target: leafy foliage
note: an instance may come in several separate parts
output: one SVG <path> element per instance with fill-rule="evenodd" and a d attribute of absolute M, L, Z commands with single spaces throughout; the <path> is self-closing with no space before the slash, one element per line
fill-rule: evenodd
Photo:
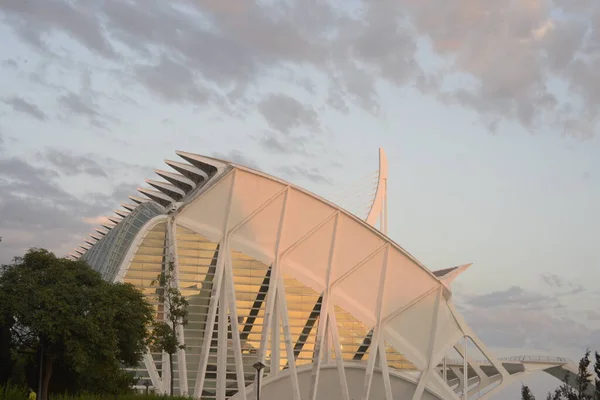
<path fill-rule="evenodd" d="M 596 362 L 594 366 L 594 371 L 596 375 L 594 379 L 595 386 L 595 390 L 593 394 L 590 393 L 590 385 L 592 381 L 593 375 L 590 371 L 590 352 L 588 349 L 584 356 L 579 362 L 577 375 L 572 377 L 567 373 L 564 379 L 564 383 L 556 389 L 547 394 L 546 400 L 600 400 L 599 381 L 600 383 L 600 355 L 596 352 L 595 356 Z M 521 396 L 522 400 L 536 400 L 527 385 L 522 385 Z"/>
<path fill-rule="evenodd" d="M 173 355 L 180 349 L 186 348 L 184 344 L 180 342 L 177 333 L 178 326 L 185 326 L 188 322 L 188 301 L 181 293 L 177 286 L 175 272 L 174 263 L 170 262 L 165 271 L 162 272 L 152 284 L 157 287 L 157 294 L 159 305 L 159 319 L 153 323 L 150 340 L 152 351 L 163 352 L 169 354 L 170 376 L 170 394 L 173 394 Z"/>
<path fill-rule="evenodd" d="M 521 396 L 522 400 L 535 400 L 535 397 L 527 385 L 522 385 L 521 390 Z"/>
<path fill-rule="evenodd" d="M 37 373 L 42 359 L 43 387 L 39 400 L 46 399 L 49 391 L 76 391 L 92 389 L 101 393 L 118 393 L 131 386 L 132 376 L 123 370 L 121 366 L 133 366 L 138 363 L 148 342 L 148 326 L 153 322 L 153 309 L 145 300 L 143 294 L 130 284 L 110 284 L 84 262 L 59 258 L 46 250 L 32 249 L 12 264 L 4 267 L 0 279 L 0 352 L 6 353 L 6 345 L 10 350 L 11 370 L 2 371 L 0 383 L 15 379 L 15 365 L 22 363 L 21 374 L 31 387 L 37 387 Z M 52 380 L 54 369 L 61 374 L 58 379 Z"/>

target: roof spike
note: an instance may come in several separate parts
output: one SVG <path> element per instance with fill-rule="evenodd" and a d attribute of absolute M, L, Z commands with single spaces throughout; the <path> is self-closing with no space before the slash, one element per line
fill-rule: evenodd
<path fill-rule="evenodd" d="M 184 176 L 190 179 L 197 184 L 202 182 L 208 180 L 208 174 L 202 170 L 196 167 L 189 164 L 170 160 L 165 160 L 165 163 L 175 170 L 180 173 Z"/>
<path fill-rule="evenodd" d="M 102 237 L 92 233 L 93 234 L 88 235 L 97 241 L 101 240 Z"/>
<path fill-rule="evenodd" d="M 122 219 L 120 216 L 119 218 L 112 216 L 106 217 L 108 220 L 112 222 L 116 225 L 120 223 Z"/>
<path fill-rule="evenodd" d="M 113 211 L 119 216 L 124 218 L 130 214 L 130 211 L 126 210 L 120 210 L 118 209 Z"/>
<path fill-rule="evenodd" d="M 196 183 L 191 179 L 184 176 L 180 174 L 164 171 L 165 170 L 155 169 L 155 173 L 172 184 L 183 190 L 187 194 L 188 191 L 192 190 L 196 187 Z"/>
<path fill-rule="evenodd" d="M 108 233 L 107 231 L 103 231 L 103 230 L 99 228 L 95 228 L 95 231 L 98 233 L 103 236 L 107 234 Z"/>
<path fill-rule="evenodd" d="M 137 204 L 141 204 L 145 202 L 150 201 L 148 199 L 136 196 L 129 196 L 129 200 L 130 199 Z"/>
<path fill-rule="evenodd" d="M 228 165 L 221 160 L 211 158 L 192 153 L 181 151 L 176 151 L 176 154 L 191 164 L 199 168 L 204 171 L 210 176 L 214 175 L 218 171 L 223 169 Z"/>
<path fill-rule="evenodd" d="M 125 209 L 129 211 L 133 211 L 137 206 L 138 205 L 126 203 L 121 203 L 121 206 Z"/>
<path fill-rule="evenodd" d="M 78 246 L 85 251 L 89 250 L 92 247 L 88 244 L 86 243 L 84 244 L 79 244 Z"/>
<path fill-rule="evenodd" d="M 109 231 L 113 229 L 115 225 L 109 225 L 105 223 L 101 223 L 102 227 L 103 227 Z"/>
<path fill-rule="evenodd" d="M 93 246 L 96 242 L 95 240 L 91 240 L 86 238 L 85 237 L 84 242 L 90 245 L 91 246 Z"/>
<path fill-rule="evenodd" d="M 138 188 L 139 192 L 145 195 L 150 199 L 156 202 L 165 207 L 169 207 L 169 206 L 176 201 L 171 197 L 161 192 L 149 189 L 143 188 Z"/>
<path fill-rule="evenodd" d="M 157 189 L 161 192 L 172 198 L 176 201 L 180 201 L 185 195 L 184 191 L 176 186 L 166 182 L 162 182 L 149 179 L 146 179 L 146 183 Z"/>
<path fill-rule="evenodd" d="M 77 248 L 73 250 L 75 251 L 74 252 L 79 254 L 81 256 L 85 254 L 85 252 L 84 252 L 78 248 Z"/>

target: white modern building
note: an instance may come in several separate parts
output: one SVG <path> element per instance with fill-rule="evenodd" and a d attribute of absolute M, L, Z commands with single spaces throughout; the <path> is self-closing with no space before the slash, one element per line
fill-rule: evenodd
<path fill-rule="evenodd" d="M 387 162 L 381 150 L 376 192 L 366 218 L 361 218 L 322 198 L 292 184 L 238 164 L 179 151 L 182 162 L 165 161 L 172 171 L 155 171 L 163 179 L 146 181 L 153 189 L 138 189 L 145 197 L 135 197 L 86 240 L 71 256 L 84 259 L 107 280 L 134 283 L 161 310 L 152 282 L 168 263 L 174 263 L 179 289 L 189 300 L 189 323 L 177 332 L 185 347 L 177 353 L 174 372 L 174 392 L 204 399 L 256 399 L 258 371 L 252 366 L 261 361 L 260 398 L 265 399 L 313 400 L 318 399 L 441 399 L 486 398 L 533 372 L 544 371 L 561 379 L 576 367 L 566 359 L 521 357 L 498 359 L 487 349 L 453 306 L 451 283 L 468 265 L 432 272 L 386 235 L 386 208 Z M 137 372 L 141 382 L 148 381 L 159 392 L 169 392 L 170 375 L 166 355 L 148 352 Z"/>

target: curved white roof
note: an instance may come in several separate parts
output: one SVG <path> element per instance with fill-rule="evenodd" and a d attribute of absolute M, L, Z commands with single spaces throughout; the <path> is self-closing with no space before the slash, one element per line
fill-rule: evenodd
<path fill-rule="evenodd" d="M 134 253 L 131 243 L 139 243 L 159 220 L 181 226 L 229 249 L 241 252 L 271 267 L 273 276 L 287 275 L 322 294 L 324 309 L 331 303 L 342 308 L 374 331 L 372 345 L 385 340 L 422 371 L 432 370 L 461 337 L 468 336 L 491 362 L 501 381 L 509 374 L 477 338 L 452 305 L 450 287 L 452 280 L 470 265 L 432 272 L 401 247 L 373 226 L 334 204 L 293 184 L 255 170 L 234 163 L 184 152 L 176 152 L 190 164 L 167 161 L 169 165 L 182 174 L 157 170 L 169 182 L 146 181 L 158 191 L 141 188 L 140 192 L 164 207 L 166 216 L 147 221 L 131 241 L 129 252 Z M 451 397 L 455 396 L 438 374 L 433 374 L 428 385 Z M 131 259 L 126 256 L 117 270 L 121 278 Z M 142 205 L 143 199 L 131 197 L 137 203 Z M 117 212 L 125 221 L 127 213 Z M 117 225 L 120 220 L 111 218 Z M 134 206 L 126 205 L 128 211 Z"/>

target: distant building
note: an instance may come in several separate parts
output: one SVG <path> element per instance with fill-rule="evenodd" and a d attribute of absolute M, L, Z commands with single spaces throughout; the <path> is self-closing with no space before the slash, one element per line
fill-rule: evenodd
<path fill-rule="evenodd" d="M 107 280 L 133 283 L 155 303 L 158 317 L 162 316 L 152 282 L 170 261 L 174 263 L 180 289 L 189 301 L 189 324 L 177 332 L 187 347 L 176 354 L 174 392 L 204 399 L 255 399 L 256 362 L 265 364 L 261 381 L 261 399 L 456 399 L 474 396 L 485 398 L 530 372 L 543 370 L 561 379 L 575 366 L 566 359 L 522 357 L 497 360 L 464 321 L 452 303 L 451 281 L 469 265 L 431 272 L 386 235 L 386 197 L 387 167 L 384 153 L 380 152 L 380 168 L 376 194 L 367 217 L 363 219 L 297 186 L 237 164 L 183 152 L 176 153 L 186 162 L 166 161 L 173 171 L 156 171 L 164 180 L 146 182 L 156 190 L 140 189 L 146 198 L 130 197 L 135 204 L 127 204 L 71 255 L 83 258 Z M 137 373 L 140 378 L 139 388 L 165 393 L 169 388 L 167 355 L 147 353 Z"/>

